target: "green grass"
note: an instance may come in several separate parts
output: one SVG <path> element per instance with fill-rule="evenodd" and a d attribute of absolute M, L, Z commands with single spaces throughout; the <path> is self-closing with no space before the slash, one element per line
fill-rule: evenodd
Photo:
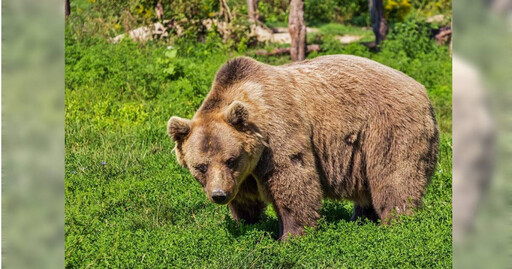
<path fill-rule="evenodd" d="M 323 36 L 327 36 L 331 35 L 335 36 L 337 35 L 341 36 L 346 35 L 353 35 L 362 37 L 363 38 L 357 42 L 367 42 L 374 41 L 374 36 L 371 27 L 358 27 L 346 24 L 331 23 L 328 23 L 317 26 L 319 32 Z M 312 37 L 319 33 L 312 33 L 311 32 Z"/>
<path fill-rule="evenodd" d="M 228 51 L 212 37 L 207 43 L 169 49 L 163 44 L 150 42 L 144 45 L 125 42 L 113 45 L 100 40 L 77 41 L 68 34 L 66 45 L 66 153 L 65 255 L 67 268 L 163 268 L 390 268 L 395 267 L 450 268 L 452 264 L 451 219 L 451 59 L 447 48 L 438 46 L 424 39 L 408 38 L 415 44 L 404 42 L 400 34 L 391 37 L 379 53 L 371 53 L 364 47 L 356 44 L 344 46 L 326 41 L 326 52 L 308 55 L 314 57 L 322 54 L 347 53 L 368 57 L 405 72 L 425 85 L 434 106 L 442 132 L 439 163 L 424 200 L 424 206 L 415 213 L 390 226 L 381 226 L 370 223 L 359 224 L 348 221 L 353 209 L 350 202 L 324 201 L 321 220 L 317 229 L 308 231 L 305 236 L 282 243 L 276 241 L 278 226 L 276 215 L 269 206 L 263 220 L 254 225 L 238 225 L 232 221 L 226 206 L 217 206 L 207 200 L 199 185 L 187 171 L 179 166 L 172 150 L 173 144 L 166 134 L 166 123 L 171 115 L 191 117 L 209 90 L 216 70 L 228 59 L 238 54 Z M 275 64 L 287 62 L 287 57 L 273 58 L 260 56 L 259 60 Z M 408 33 L 411 29 L 407 28 L 401 33 Z"/>

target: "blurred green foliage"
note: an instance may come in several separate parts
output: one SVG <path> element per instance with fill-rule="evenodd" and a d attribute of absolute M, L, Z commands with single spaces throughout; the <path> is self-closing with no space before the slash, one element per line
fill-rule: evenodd
<path fill-rule="evenodd" d="M 410 11 L 411 9 L 411 5 L 408 0 L 384 0 L 384 7 L 385 13 L 387 20 L 396 21 L 403 21 L 404 19 Z"/>
<path fill-rule="evenodd" d="M 93 33 L 104 37 L 112 37 L 144 25 L 158 21 L 154 7 L 157 1 L 151 0 L 135 0 L 131 1 L 109 0 L 76 0 L 71 2 L 71 16 L 68 20 L 68 25 L 73 28 L 75 34 L 88 36 Z M 194 42 L 204 37 L 208 31 L 202 22 L 209 19 L 224 20 L 220 15 L 220 2 L 215 0 L 161 0 L 164 12 L 163 18 L 179 25 L 184 29 L 183 38 L 192 39 Z M 369 9 L 368 0 L 305 0 L 305 20 L 309 26 L 316 26 L 326 23 L 343 23 L 358 26 L 370 26 Z M 419 20 L 423 20 L 434 15 L 441 14 L 446 16 L 445 24 L 450 23 L 451 13 L 451 0 L 423 0 L 419 1 L 399 0 L 384 0 L 386 16 L 389 23 L 403 22 L 408 15 L 412 15 Z M 232 48 L 243 47 L 254 43 L 248 35 L 249 31 L 249 25 L 247 19 L 247 9 L 245 0 L 228 0 L 227 2 L 233 16 L 231 44 Z M 288 22 L 288 0 L 259 0 L 258 5 L 258 11 L 264 23 L 270 26 L 286 27 Z"/>

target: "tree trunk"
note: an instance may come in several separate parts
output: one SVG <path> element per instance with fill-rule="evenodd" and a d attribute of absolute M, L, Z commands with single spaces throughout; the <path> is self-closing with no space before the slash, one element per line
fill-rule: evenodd
<path fill-rule="evenodd" d="M 383 0 L 369 0 L 370 10 L 370 14 L 372 27 L 376 38 L 376 45 L 380 44 L 382 40 L 384 40 L 386 36 L 388 29 L 384 11 Z"/>
<path fill-rule="evenodd" d="M 289 19 L 289 24 L 288 28 L 291 38 L 291 46 L 290 53 L 292 61 L 300 61 L 305 59 L 306 53 L 306 24 L 304 18 L 304 0 L 291 0 L 290 6 Z"/>
<path fill-rule="evenodd" d="M 247 5 L 249 21 L 252 23 L 259 21 L 258 6 L 258 0 L 247 0 Z"/>
<path fill-rule="evenodd" d="M 70 5 L 69 0 L 65 0 L 65 15 L 67 18 L 70 14 Z"/>

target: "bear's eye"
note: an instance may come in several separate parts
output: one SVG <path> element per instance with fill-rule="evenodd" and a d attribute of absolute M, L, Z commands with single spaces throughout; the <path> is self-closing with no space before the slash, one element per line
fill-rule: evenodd
<path fill-rule="evenodd" d="M 235 157 L 233 157 L 229 158 L 226 162 L 226 166 L 231 169 L 232 169 L 236 166 L 237 160 Z"/>
<path fill-rule="evenodd" d="M 206 173 L 208 169 L 208 165 L 206 164 L 200 164 L 193 167 L 195 168 L 195 169 L 201 173 L 204 174 Z"/>

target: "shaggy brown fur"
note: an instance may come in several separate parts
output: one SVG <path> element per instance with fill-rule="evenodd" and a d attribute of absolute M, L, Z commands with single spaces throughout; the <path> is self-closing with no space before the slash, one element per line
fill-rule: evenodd
<path fill-rule="evenodd" d="M 282 66 L 270 66 L 248 58 L 238 58 L 230 61 L 219 70 L 211 91 L 192 120 L 171 117 L 168 124 L 168 132 L 175 141 L 177 158 L 202 185 L 209 198 L 217 203 L 228 204 L 234 217 L 252 223 L 258 220 L 267 203 L 272 203 L 279 217 L 281 239 L 303 233 L 304 226 L 316 226 L 323 197 L 352 200 L 355 204 L 353 219 L 364 217 L 374 220 L 379 219 L 386 223 L 393 214 L 410 213 L 411 209 L 420 205 L 423 194 L 437 162 L 438 132 L 434 113 L 424 87 L 403 73 L 367 59 L 348 55 L 332 55 Z"/>

